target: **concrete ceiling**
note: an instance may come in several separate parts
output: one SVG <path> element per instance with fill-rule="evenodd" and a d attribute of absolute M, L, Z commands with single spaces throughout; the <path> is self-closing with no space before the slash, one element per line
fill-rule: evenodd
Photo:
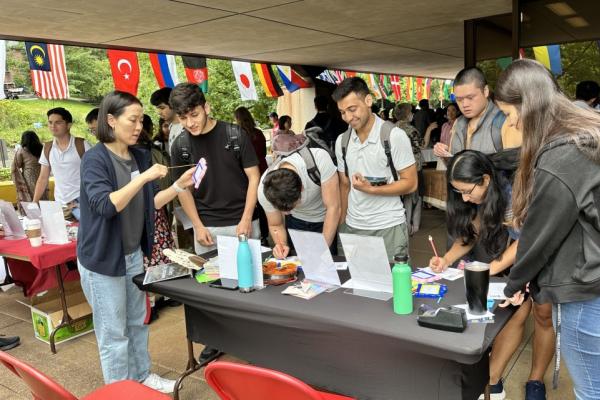
<path fill-rule="evenodd" d="M 365 0 L 72 0 L 0 0 L 0 37 L 12 39 L 34 39 L 97 47 L 118 47 L 169 52 L 175 54 L 194 54 L 252 61 L 323 66 L 331 68 L 383 73 L 451 78 L 463 67 L 463 20 L 511 12 L 511 0 L 433 0 L 423 1 L 381 0 L 371 3 Z"/>

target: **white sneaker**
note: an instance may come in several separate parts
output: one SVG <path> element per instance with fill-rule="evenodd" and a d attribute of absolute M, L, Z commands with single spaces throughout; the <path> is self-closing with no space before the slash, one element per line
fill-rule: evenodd
<path fill-rule="evenodd" d="M 165 394 L 174 392 L 176 381 L 163 378 L 158 375 L 154 373 L 150 373 L 150 374 L 142 383 L 142 384 Z"/>

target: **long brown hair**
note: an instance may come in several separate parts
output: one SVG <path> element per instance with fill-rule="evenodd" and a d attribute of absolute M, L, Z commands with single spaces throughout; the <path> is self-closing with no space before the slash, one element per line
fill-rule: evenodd
<path fill-rule="evenodd" d="M 245 107 L 241 106 L 234 111 L 234 115 L 238 125 L 253 139 L 256 134 L 256 125 L 254 120 L 249 110 Z"/>
<path fill-rule="evenodd" d="M 582 153 L 594 162 L 600 163 L 600 116 L 591 111 L 581 109 L 574 105 L 561 91 L 557 83 L 549 71 L 541 64 L 533 60 L 524 59 L 513 62 L 500 76 L 497 82 L 495 94 L 496 100 L 516 107 L 519 112 L 523 137 L 520 166 L 517 171 L 513 191 L 513 200 L 514 224 L 517 228 L 523 225 L 532 196 L 535 165 L 544 145 L 560 137 L 571 139 Z"/>

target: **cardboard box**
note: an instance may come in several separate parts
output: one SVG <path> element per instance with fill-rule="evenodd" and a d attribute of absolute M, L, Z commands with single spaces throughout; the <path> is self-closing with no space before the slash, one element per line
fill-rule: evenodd
<path fill-rule="evenodd" d="M 80 317 L 86 317 L 81 320 L 60 329 L 55 336 L 55 343 L 59 343 L 67 341 L 93 331 L 93 324 L 91 308 L 87 302 L 78 281 L 66 283 L 65 288 L 69 315 L 72 319 L 76 319 Z M 35 337 L 44 342 L 49 343 L 50 334 L 54 331 L 55 327 L 59 325 L 63 316 L 62 308 L 57 289 L 52 289 L 42 296 L 35 296 L 31 298 L 31 303 L 29 306 L 31 310 L 32 321 Z"/>

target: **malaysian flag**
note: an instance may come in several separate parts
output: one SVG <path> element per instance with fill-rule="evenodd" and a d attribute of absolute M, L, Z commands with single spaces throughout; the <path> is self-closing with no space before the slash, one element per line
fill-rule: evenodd
<path fill-rule="evenodd" d="M 65 99 L 69 98 L 68 80 L 66 72 L 64 50 L 63 45 L 59 45 L 31 42 L 25 42 L 26 46 L 26 50 L 29 62 L 33 87 L 36 95 L 43 99 Z"/>

